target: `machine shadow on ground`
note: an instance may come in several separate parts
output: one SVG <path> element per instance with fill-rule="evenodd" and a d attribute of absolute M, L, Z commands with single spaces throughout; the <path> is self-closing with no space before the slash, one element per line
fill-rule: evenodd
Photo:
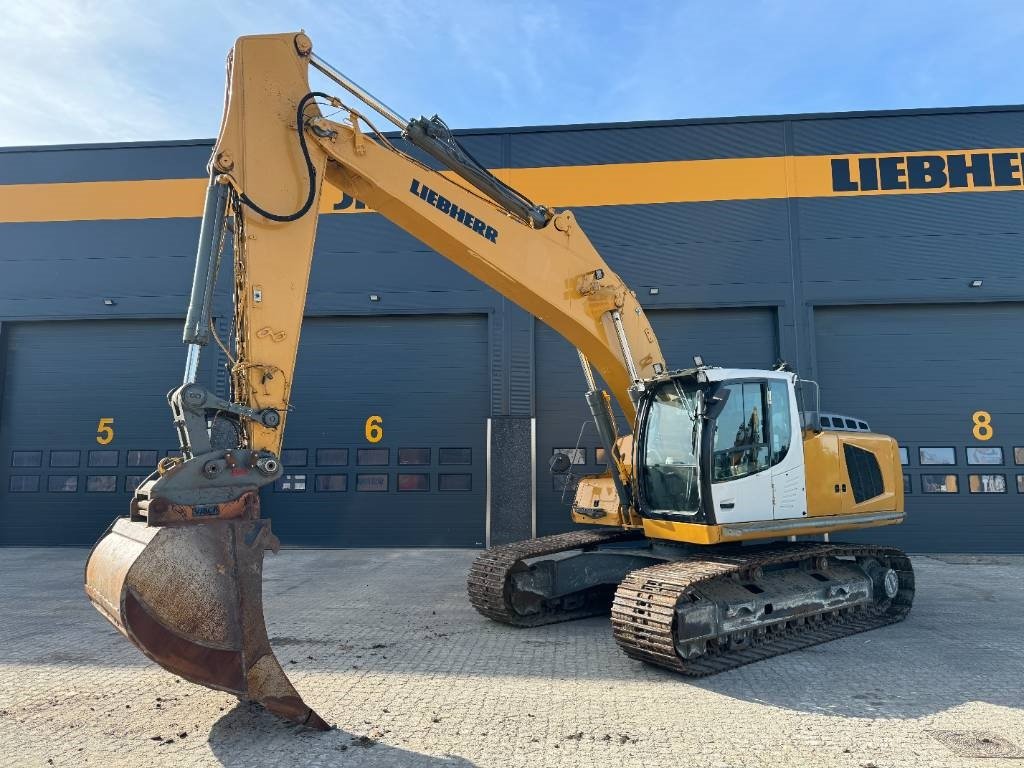
<path fill-rule="evenodd" d="M 299 754 L 305 764 L 341 764 L 345 762 L 357 762 L 361 766 L 399 766 L 411 768 L 474 768 L 475 764 L 458 756 L 436 757 L 402 749 L 335 728 L 326 732 L 309 731 L 284 722 L 256 705 L 240 703 L 213 724 L 207 743 L 219 762 L 227 768 L 247 768 L 264 763 L 280 755 L 281 765 L 290 764 Z"/>

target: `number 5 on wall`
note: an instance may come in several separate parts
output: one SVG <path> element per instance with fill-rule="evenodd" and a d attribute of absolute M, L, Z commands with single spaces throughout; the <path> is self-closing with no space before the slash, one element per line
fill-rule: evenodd
<path fill-rule="evenodd" d="M 107 445 L 111 443 L 114 438 L 114 418 L 101 418 L 98 423 L 96 440 L 99 445 Z"/>

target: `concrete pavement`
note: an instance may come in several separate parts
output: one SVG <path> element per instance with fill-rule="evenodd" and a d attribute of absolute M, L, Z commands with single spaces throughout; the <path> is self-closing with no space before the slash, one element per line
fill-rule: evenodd
<path fill-rule="evenodd" d="M 615 647 L 605 618 L 520 631 L 491 623 L 474 613 L 464 597 L 464 574 L 475 552 L 459 550 L 286 551 L 267 558 L 265 588 L 269 632 L 277 654 L 305 699 L 338 729 L 323 734 L 300 731 L 235 698 L 181 681 L 148 661 L 91 608 L 81 589 L 84 549 L 0 549 L 0 764 L 11 766 L 452 766 L 808 766 L 861 768 L 901 766 L 1021 766 L 1024 755 L 1024 558 L 916 557 L 918 600 L 908 621 L 694 682 L 629 660 Z"/>

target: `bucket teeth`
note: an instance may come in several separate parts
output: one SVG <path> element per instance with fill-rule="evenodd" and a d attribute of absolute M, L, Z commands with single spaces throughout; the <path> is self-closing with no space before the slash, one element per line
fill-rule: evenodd
<path fill-rule="evenodd" d="M 302 701 L 272 651 L 266 629 L 262 604 L 262 567 L 264 550 L 278 547 L 268 519 L 213 521 L 201 524 L 155 527 L 121 517 L 95 546 L 86 564 L 85 591 L 97 609 L 147 656 L 169 671 L 195 683 L 259 703 L 282 718 L 318 730 L 327 730 L 328 724 Z"/>

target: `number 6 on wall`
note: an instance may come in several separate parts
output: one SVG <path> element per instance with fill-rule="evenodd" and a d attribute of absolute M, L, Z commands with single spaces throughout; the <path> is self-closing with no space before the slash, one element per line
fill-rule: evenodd
<path fill-rule="evenodd" d="M 99 445 L 107 445 L 111 443 L 114 438 L 114 418 L 101 418 L 98 423 L 96 440 Z"/>
<path fill-rule="evenodd" d="M 366 421 L 364 427 L 364 434 L 367 441 L 371 443 L 377 443 L 381 441 L 383 437 L 382 417 L 378 415 L 372 415 Z"/>

